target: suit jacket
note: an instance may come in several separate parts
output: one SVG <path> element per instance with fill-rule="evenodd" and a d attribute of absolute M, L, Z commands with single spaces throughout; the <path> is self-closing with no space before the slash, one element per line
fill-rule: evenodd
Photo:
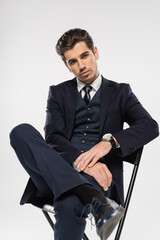
<path fill-rule="evenodd" d="M 105 133 L 112 133 L 120 145 L 120 148 L 110 152 L 105 158 L 105 162 L 112 173 L 115 184 L 120 197 L 120 202 L 123 202 L 123 157 L 127 156 L 156 137 L 158 136 L 158 125 L 140 103 L 137 98 L 133 93 L 129 85 L 124 83 L 120 84 L 106 79 L 102 76 L 102 82 L 100 100 L 100 126 L 99 135 L 100 140 Z M 73 79 L 54 86 L 50 87 L 47 105 L 47 112 L 45 128 L 45 138 L 47 143 L 52 147 L 71 165 L 82 152 L 74 147 L 70 141 L 74 127 L 76 107 L 77 95 L 78 94 L 77 87 L 76 78 Z M 33 183 L 30 179 L 20 203 L 23 204 L 28 201 L 29 197 L 36 189 Z M 127 129 L 122 129 L 125 121 L 129 126 Z"/>

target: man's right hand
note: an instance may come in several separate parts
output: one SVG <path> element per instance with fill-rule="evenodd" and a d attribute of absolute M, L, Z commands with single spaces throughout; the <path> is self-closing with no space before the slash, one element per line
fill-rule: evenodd
<path fill-rule="evenodd" d="M 112 179 L 112 175 L 111 173 L 105 164 L 99 162 L 94 165 L 95 166 L 90 167 L 86 167 L 84 171 L 82 171 L 89 175 L 93 177 L 94 177 L 94 178 L 104 190 L 105 191 L 107 191 L 109 186 L 111 185 Z"/>

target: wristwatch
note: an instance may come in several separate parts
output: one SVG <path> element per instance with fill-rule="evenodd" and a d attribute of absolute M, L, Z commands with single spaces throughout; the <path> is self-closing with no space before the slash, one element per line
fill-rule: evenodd
<path fill-rule="evenodd" d="M 117 147 L 116 143 L 111 133 L 109 133 L 105 134 L 102 138 L 102 141 L 109 142 L 111 143 L 112 147 L 112 149 L 116 149 Z"/>

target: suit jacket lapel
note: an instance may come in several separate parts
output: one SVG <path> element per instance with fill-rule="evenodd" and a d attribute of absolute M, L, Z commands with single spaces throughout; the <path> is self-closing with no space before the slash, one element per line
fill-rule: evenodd
<path fill-rule="evenodd" d="M 103 77 L 102 78 L 101 92 L 100 97 L 100 137 L 102 136 L 104 125 L 106 121 L 108 111 L 110 103 L 112 92 L 113 88 L 109 81 Z"/>

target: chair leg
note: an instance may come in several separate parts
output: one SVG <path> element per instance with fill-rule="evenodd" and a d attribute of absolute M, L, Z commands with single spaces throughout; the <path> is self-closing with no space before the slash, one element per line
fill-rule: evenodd
<path fill-rule="evenodd" d="M 84 240 L 89 240 L 89 239 L 84 232 L 83 239 Z"/>
<path fill-rule="evenodd" d="M 135 164 L 133 171 L 129 186 L 125 202 L 124 206 L 125 210 L 124 215 L 119 224 L 118 227 L 115 238 L 114 240 L 119 240 L 121 235 L 122 230 L 126 216 L 128 209 L 132 193 L 136 177 L 139 165 L 139 162 L 136 166 Z"/>
<path fill-rule="evenodd" d="M 48 212 L 42 210 L 42 211 L 49 223 L 53 231 L 54 231 L 54 224 L 51 218 L 48 213 Z"/>

